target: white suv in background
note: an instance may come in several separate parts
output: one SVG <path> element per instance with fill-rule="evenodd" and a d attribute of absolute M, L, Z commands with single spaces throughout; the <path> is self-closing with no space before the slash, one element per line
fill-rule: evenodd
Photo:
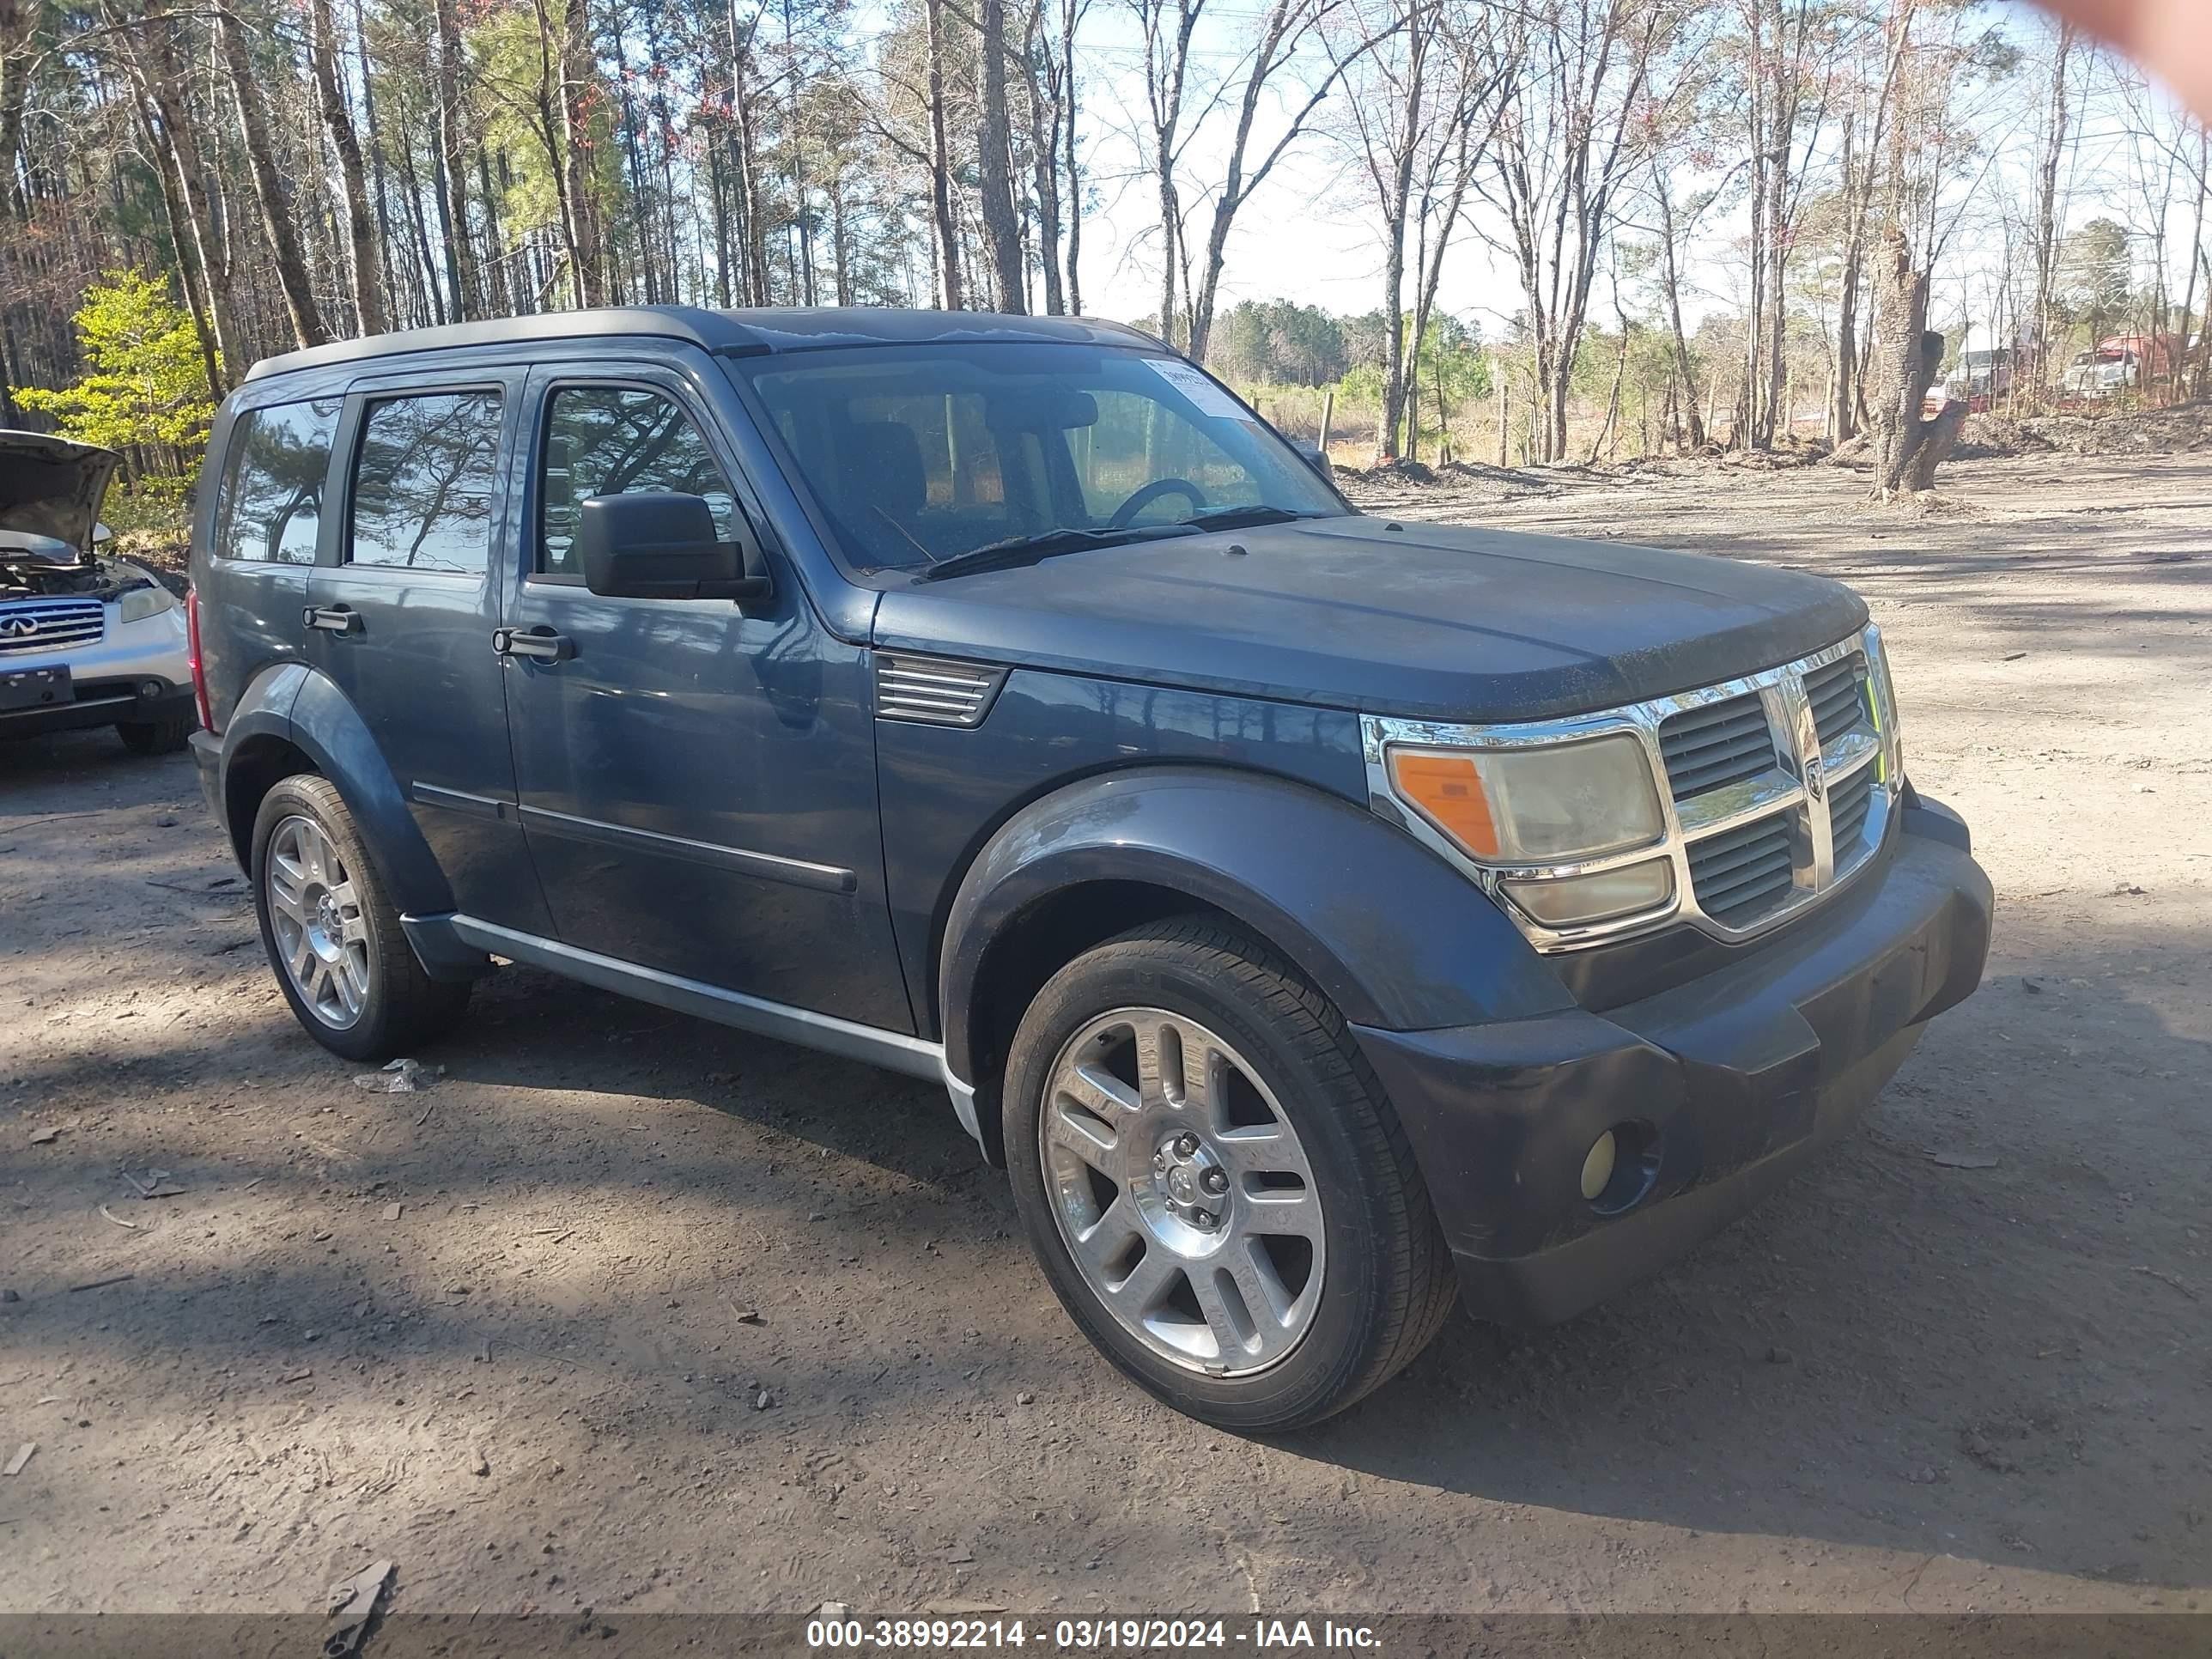
<path fill-rule="evenodd" d="M 110 451 L 41 434 L 0 430 L 0 738 L 110 725 L 134 753 L 155 754 L 180 750 L 197 726 L 185 611 L 175 594 L 146 566 L 96 551 L 108 534 L 96 516 L 118 457 Z"/>

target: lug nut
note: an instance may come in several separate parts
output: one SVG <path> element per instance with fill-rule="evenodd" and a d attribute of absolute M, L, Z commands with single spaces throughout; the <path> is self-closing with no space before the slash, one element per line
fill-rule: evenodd
<path fill-rule="evenodd" d="M 1191 1218 L 1194 1224 L 1201 1229 L 1209 1228 L 1213 1224 L 1214 1218 L 1211 1212 L 1202 1209 L 1193 1211 Z"/>
<path fill-rule="evenodd" d="M 1203 1184 L 1207 1191 L 1217 1194 L 1225 1191 L 1228 1184 L 1225 1172 L 1217 1168 L 1206 1170 L 1203 1177 Z"/>
<path fill-rule="evenodd" d="M 1164 1153 L 1156 1152 L 1152 1163 L 1156 1170 L 1164 1171 L 1167 1161 Z"/>
<path fill-rule="evenodd" d="M 1176 1149 L 1182 1156 L 1188 1158 L 1195 1154 L 1199 1149 L 1199 1142 L 1194 1135 L 1186 1133 L 1179 1137 L 1176 1144 Z"/>

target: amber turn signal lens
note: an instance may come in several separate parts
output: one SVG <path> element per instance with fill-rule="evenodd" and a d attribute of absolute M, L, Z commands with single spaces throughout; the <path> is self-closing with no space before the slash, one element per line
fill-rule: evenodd
<path fill-rule="evenodd" d="M 1390 761 L 1393 780 L 1400 794 L 1419 809 L 1463 848 L 1478 857 L 1497 857 L 1500 848 L 1497 829 L 1474 759 L 1462 756 L 1395 751 Z"/>

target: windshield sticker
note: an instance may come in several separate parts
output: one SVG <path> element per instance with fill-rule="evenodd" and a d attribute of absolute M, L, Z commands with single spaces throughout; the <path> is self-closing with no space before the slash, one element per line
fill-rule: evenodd
<path fill-rule="evenodd" d="M 1146 365 L 1192 404 L 1201 415 L 1250 422 L 1254 416 L 1201 372 L 1189 364 L 1170 360 L 1144 359 Z"/>

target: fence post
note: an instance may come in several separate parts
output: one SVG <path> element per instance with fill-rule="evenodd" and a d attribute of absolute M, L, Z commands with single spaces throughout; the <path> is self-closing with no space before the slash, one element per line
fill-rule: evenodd
<path fill-rule="evenodd" d="M 1325 456 L 1329 449 L 1333 418 L 1334 392 L 1332 386 L 1325 391 L 1320 425 L 1318 447 Z"/>

